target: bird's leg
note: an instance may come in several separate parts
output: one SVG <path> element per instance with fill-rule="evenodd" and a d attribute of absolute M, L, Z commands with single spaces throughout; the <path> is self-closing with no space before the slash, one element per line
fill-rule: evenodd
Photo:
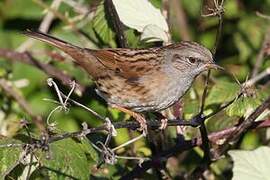
<path fill-rule="evenodd" d="M 161 121 L 161 124 L 159 128 L 161 130 L 165 130 L 167 127 L 168 120 L 164 115 L 159 112 L 155 112 L 154 114 L 156 115 L 157 119 Z"/>
<path fill-rule="evenodd" d="M 113 108 L 114 108 L 122 112 L 126 113 L 132 117 L 137 121 L 140 123 L 140 127 L 139 130 L 142 131 L 145 136 L 146 136 L 147 132 L 147 124 L 145 119 L 144 116 L 138 113 L 132 111 L 120 106 L 113 104 L 109 105 Z"/>
<path fill-rule="evenodd" d="M 167 127 L 168 123 L 168 119 L 167 118 L 163 118 L 162 120 L 161 118 L 161 126 L 158 128 L 161 130 L 165 130 Z"/>

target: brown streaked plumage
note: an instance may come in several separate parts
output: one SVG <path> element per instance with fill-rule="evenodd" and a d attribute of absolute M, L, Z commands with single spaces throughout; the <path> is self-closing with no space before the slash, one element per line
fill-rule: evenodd
<path fill-rule="evenodd" d="M 194 42 L 189 42 L 185 41 L 167 46 L 155 48 L 141 49 L 104 49 L 96 50 L 79 47 L 43 33 L 37 32 L 27 31 L 23 34 L 48 43 L 60 49 L 69 55 L 83 68 L 84 68 L 97 84 L 97 93 L 106 100 L 109 104 L 128 109 L 135 112 L 156 111 L 160 111 L 169 107 L 179 100 L 191 86 L 193 81 L 197 75 L 210 68 L 214 68 L 219 67 L 214 64 L 211 52 L 206 48 Z"/>

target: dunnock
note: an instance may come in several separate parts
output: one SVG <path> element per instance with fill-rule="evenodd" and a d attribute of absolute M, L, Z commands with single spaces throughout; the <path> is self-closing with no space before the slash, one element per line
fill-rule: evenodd
<path fill-rule="evenodd" d="M 94 50 L 94 49 L 81 48 L 46 34 L 38 32 L 33 32 L 29 30 L 23 33 L 31 37 L 48 43 L 60 49 L 69 55 L 83 68 L 88 72 L 95 82 L 97 86 L 97 94 L 103 98 L 112 106 L 124 112 L 128 113 L 141 123 L 141 128 L 146 132 L 147 128 L 145 118 L 139 112 L 158 111 L 163 110 L 171 106 L 179 100 L 187 91 L 191 86 L 194 79 L 202 72 L 211 68 L 220 68 L 214 62 L 211 52 L 206 48 L 194 42 L 183 41 L 179 43 L 173 44 L 167 46 L 143 49 L 122 49 L 124 48 Z"/>

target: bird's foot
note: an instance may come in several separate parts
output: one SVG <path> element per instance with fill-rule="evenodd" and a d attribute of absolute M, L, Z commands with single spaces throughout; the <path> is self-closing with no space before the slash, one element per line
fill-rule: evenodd
<path fill-rule="evenodd" d="M 133 116 L 137 122 L 138 121 L 140 124 L 140 128 L 137 129 L 140 131 L 142 131 L 143 135 L 146 136 L 148 134 L 147 125 L 145 118 L 141 115 L 137 113 L 132 112 L 134 113 Z"/>
<path fill-rule="evenodd" d="M 168 123 L 168 119 L 167 118 L 163 118 L 162 120 L 161 118 L 161 126 L 158 128 L 161 130 L 165 130 L 167 127 Z"/>
<path fill-rule="evenodd" d="M 146 120 L 143 115 L 140 114 L 132 111 L 123 107 L 113 104 L 112 103 L 111 107 L 119 110 L 120 111 L 128 114 L 132 117 L 138 122 L 139 122 L 140 126 L 141 127 L 137 130 L 142 131 L 143 135 L 146 136 L 148 132 L 147 129 L 147 125 Z"/>

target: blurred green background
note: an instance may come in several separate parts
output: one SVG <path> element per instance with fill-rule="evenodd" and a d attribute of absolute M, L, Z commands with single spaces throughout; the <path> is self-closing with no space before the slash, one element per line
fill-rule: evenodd
<path fill-rule="evenodd" d="M 93 83 L 86 73 L 72 63 L 71 59 L 48 45 L 35 41 L 28 47 L 25 42 L 29 39 L 20 33 L 27 29 L 37 29 L 48 10 L 43 10 L 51 5 L 52 0 L 0 0 L 0 49 L 7 49 L 17 51 L 28 50 L 39 61 L 50 64 L 73 77 L 78 82 L 88 87 L 81 95 L 74 93 L 72 97 L 81 103 L 92 108 L 103 116 L 107 116 L 116 121 L 122 121 L 130 118 L 126 115 L 115 110 L 108 109 L 106 103 L 95 94 Z M 235 75 L 243 83 L 251 74 L 266 33 L 270 28 L 268 19 L 257 16 L 256 11 L 270 16 L 270 0 L 226 0 L 224 5 L 225 11 L 221 36 L 216 56 L 217 63 Z M 55 36 L 77 45 L 92 48 L 117 47 L 115 35 L 110 26 L 110 20 L 105 18 L 104 11 L 101 1 L 91 0 L 74 1 L 81 5 L 78 10 L 65 2 L 61 3 L 56 15 L 49 28 L 49 33 Z M 35 114 L 40 115 L 45 119 L 48 115 L 57 105 L 43 100 L 44 98 L 58 100 L 55 91 L 47 85 L 46 81 L 48 77 L 45 73 L 35 67 L 2 57 L 0 52 L 0 78 L 4 78 L 11 83 L 18 93 L 24 97 Z M 183 29 L 177 14 L 181 5 L 187 23 L 185 28 L 190 39 L 200 43 L 212 50 L 215 44 L 218 25 L 218 19 L 214 17 L 201 17 L 202 2 L 198 0 L 183 0 L 179 1 L 169 1 L 169 15 L 168 20 L 173 43 L 183 40 Z M 54 143 L 56 154 L 60 152 L 66 153 L 79 161 L 69 166 L 74 167 L 81 163 L 87 163 L 81 165 L 82 168 L 73 171 L 83 173 L 77 177 L 82 180 L 90 174 L 83 176 L 90 170 L 93 177 L 107 177 L 119 178 L 123 173 L 132 169 L 138 161 L 126 160 L 119 160 L 116 165 L 106 165 L 97 170 L 93 168 L 98 155 L 93 150 L 89 153 L 91 157 L 83 156 L 72 140 Z M 258 106 L 269 93 L 269 77 L 258 82 L 255 86 L 256 96 L 241 98 L 228 108 L 207 121 L 207 126 L 210 133 L 216 131 L 236 125 L 240 117 L 247 117 L 247 112 Z M 24 132 L 20 125 L 22 117 L 31 123 L 31 118 L 16 102 L 0 89 L 0 134 L 11 137 Z M 222 104 L 234 98 L 239 90 L 238 86 L 229 75 L 221 72 L 212 72 L 211 87 L 206 102 L 206 108 L 205 113 L 209 113 L 216 109 Z M 55 112 L 49 121 L 57 123 L 55 133 L 79 131 L 83 122 L 87 123 L 89 127 L 95 127 L 104 123 L 81 108 L 73 106 L 66 112 Z M 171 157 L 166 165 L 173 179 L 182 178 L 193 170 L 201 160 L 202 151 L 199 147 L 178 156 Z M 183 101 L 184 110 L 183 117 L 190 118 L 198 112 L 205 76 L 200 76 L 186 95 Z M 253 149 L 269 142 L 268 129 L 247 132 L 234 149 Z M 149 156 L 156 153 L 149 140 L 143 139 L 119 151 L 119 155 L 132 156 Z M 232 164 L 228 158 L 224 158 L 212 164 L 211 174 L 218 179 L 226 179 L 232 176 Z M 125 28 L 125 33 L 130 47 L 148 47 L 156 45 L 156 43 L 148 43 L 140 41 L 140 34 L 133 29 Z M 117 137 L 113 138 L 110 146 L 115 147 L 138 135 L 138 133 L 121 128 Z M 172 147 L 175 143 L 175 127 L 166 129 L 166 144 L 161 148 Z M 106 138 L 105 133 L 98 133 L 89 136 L 92 142 L 102 141 Z M 188 128 L 184 131 L 187 139 L 198 135 L 197 129 Z M 65 60 L 56 60 L 49 56 L 47 52 L 59 52 Z M 47 166 L 65 166 L 59 162 L 63 158 L 60 153 L 54 163 L 48 162 Z M 259 69 L 260 72 L 270 66 L 270 59 L 266 57 Z M 162 0 L 150 0 L 156 8 L 162 8 Z M 34 137 L 39 137 L 39 133 L 36 127 L 31 125 L 30 129 Z M 63 92 L 68 93 L 70 88 L 62 85 L 56 80 L 59 87 Z M 44 177 L 39 168 L 31 177 Z M 49 175 L 54 178 L 65 178 L 54 172 Z M 144 177 L 155 178 L 157 174 L 151 172 Z M 12 165 L 14 161 L 4 160 Z M 1 167 L 2 173 L 8 167 Z M 177 7 L 170 5 L 176 2 Z M 83 10 L 87 11 L 87 15 L 83 14 Z M 19 175 L 23 170 L 17 170 Z"/>

